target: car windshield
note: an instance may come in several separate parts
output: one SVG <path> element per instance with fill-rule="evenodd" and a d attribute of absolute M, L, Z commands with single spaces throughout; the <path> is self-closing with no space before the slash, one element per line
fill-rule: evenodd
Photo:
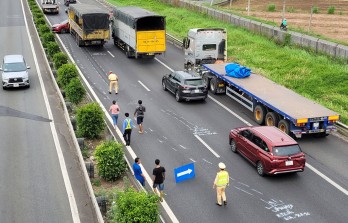
<path fill-rule="evenodd" d="M 16 72 L 25 71 L 27 68 L 25 64 L 26 63 L 20 62 L 16 63 L 5 63 L 3 68 L 4 72 Z"/>
<path fill-rule="evenodd" d="M 301 152 L 301 150 L 299 146 L 300 145 L 290 145 L 288 146 L 283 146 L 275 147 L 274 146 L 273 151 L 272 151 L 275 156 L 287 156 L 297 154 Z"/>
<path fill-rule="evenodd" d="M 203 80 L 201 79 L 186 79 L 184 82 L 185 85 L 196 86 L 204 85 L 203 84 Z"/>

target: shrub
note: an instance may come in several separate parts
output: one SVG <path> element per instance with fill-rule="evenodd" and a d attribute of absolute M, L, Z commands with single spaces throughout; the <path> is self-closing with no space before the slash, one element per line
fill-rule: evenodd
<path fill-rule="evenodd" d="M 67 64 L 68 62 L 68 57 L 65 53 L 61 52 L 59 52 L 53 55 L 53 60 L 55 68 L 58 69 L 64 64 Z"/>
<path fill-rule="evenodd" d="M 50 32 L 50 28 L 45 24 L 42 24 L 38 26 L 38 30 L 41 36 L 42 35 L 46 33 L 49 33 Z"/>
<path fill-rule="evenodd" d="M 275 4 L 269 4 L 268 7 L 268 11 L 271 12 L 275 12 L 276 10 L 276 8 Z"/>
<path fill-rule="evenodd" d="M 319 13 L 319 11 L 318 7 L 314 6 L 313 5 L 312 12 L 312 13 L 317 14 Z"/>
<path fill-rule="evenodd" d="M 154 194 L 150 193 L 146 194 L 145 192 L 137 192 L 132 188 L 128 188 L 123 192 L 117 192 L 117 199 L 113 199 L 113 204 L 110 209 L 108 213 L 108 219 L 112 222 L 125 223 L 132 222 L 151 223 L 158 222 L 158 217 L 159 213 L 158 208 L 158 197 Z"/>
<path fill-rule="evenodd" d="M 107 181 L 114 181 L 119 178 L 123 175 L 127 167 L 124 159 L 123 146 L 123 145 L 117 142 L 110 140 L 109 141 L 105 141 L 101 144 L 97 146 L 94 153 L 97 163 L 98 175 Z"/>
<path fill-rule="evenodd" d="M 47 42 L 46 47 L 47 45 L 47 52 L 49 56 L 50 57 L 52 58 L 54 54 L 58 53 L 60 50 L 59 45 L 55 42 Z"/>
<path fill-rule="evenodd" d="M 91 139 L 97 138 L 104 129 L 103 111 L 97 103 L 92 103 L 81 107 L 77 109 L 77 125 L 78 135 Z"/>
<path fill-rule="evenodd" d="M 64 88 L 69 84 L 71 79 L 75 78 L 78 76 L 78 72 L 76 68 L 73 64 L 64 64 L 58 69 L 57 73 L 58 77 L 57 81 L 60 86 Z"/>
<path fill-rule="evenodd" d="M 34 21 L 37 27 L 38 26 L 42 24 L 46 24 L 46 22 L 44 18 L 42 17 L 36 18 L 38 17 L 34 17 Z"/>
<path fill-rule="evenodd" d="M 66 96 L 69 101 L 75 104 L 79 104 L 82 100 L 84 97 L 86 93 L 84 86 L 83 86 L 78 78 L 73 78 L 67 86 L 66 85 L 65 92 Z"/>
<path fill-rule="evenodd" d="M 334 14 L 335 12 L 335 7 L 334 6 L 330 6 L 328 9 L 328 14 Z"/>
<path fill-rule="evenodd" d="M 41 33 L 42 37 L 42 42 L 44 47 L 47 48 L 48 48 L 48 44 L 51 42 L 55 42 L 55 38 L 54 34 L 50 32 L 45 32 L 47 33 Z M 59 47 L 58 48 L 59 50 Z"/>

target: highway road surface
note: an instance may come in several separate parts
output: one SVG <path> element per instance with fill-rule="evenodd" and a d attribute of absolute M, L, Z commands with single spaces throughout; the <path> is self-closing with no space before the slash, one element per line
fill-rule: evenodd
<path fill-rule="evenodd" d="M 11 54 L 22 54 L 31 68 L 29 72 L 31 84 L 30 89 L 18 89 L 0 90 L 0 140 L 1 144 L 0 171 L 1 182 L 0 187 L 0 222 L 8 223 L 19 222 L 17 223 L 41 222 L 60 223 L 96 222 L 96 217 L 91 200 L 88 195 L 81 169 L 75 151 L 73 142 L 68 129 L 57 93 L 54 88 L 39 46 L 32 24 L 26 1 L 23 0 L 24 8 L 21 0 L 13 0 L 9 1 L 0 1 L 0 52 L 1 62 L 4 55 Z M 31 32 L 28 31 L 27 22 L 31 28 Z"/>

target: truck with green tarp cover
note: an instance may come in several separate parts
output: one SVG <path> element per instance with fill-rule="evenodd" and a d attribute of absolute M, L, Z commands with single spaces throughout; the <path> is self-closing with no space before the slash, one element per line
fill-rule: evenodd
<path fill-rule="evenodd" d="M 124 7 L 116 7 L 113 11 L 113 17 L 111 18 L 112 28 L 112 36 L 114 40 L 114 44 L 126 52 L 127 57 L 133 57 L 138 58 L 140 57 L 153 58 L 157 55 L 164 53 L 166 49 L 166 28 L 165 17 L 142 8 L 131 6 Z"/>
<path fill-rule="evenodd" d="M 105 42 L 110 39 L 110 35 L 109 24 L 110 22 L 109 17 L 109 13 L 105 10 L 98 7 L 99 6 L 84 4 L 76 4 L 74 5 L 70 5 L 68 11 L 70 30 L 71 35 L 74 37 L 78 45 L 78 46 L 93 45 L 104 45 Z"/>

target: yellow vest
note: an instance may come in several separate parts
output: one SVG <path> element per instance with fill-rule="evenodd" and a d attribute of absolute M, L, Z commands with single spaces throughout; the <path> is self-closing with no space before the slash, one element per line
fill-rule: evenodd
<path fill-rule="evenodd" d="M 127 119 L 127 125 L 125 129 L 131 129 L 131 123 L 130 125 L 131 121 L 130 119 Z"/>
<path fill-rule="evenodd" d="M 221 171 L 217 173 L 217 181 L 216 185 L 219 186 L 226 186 L 228 183 L 228 179 L 229 175 L 227 171 Z"/>

